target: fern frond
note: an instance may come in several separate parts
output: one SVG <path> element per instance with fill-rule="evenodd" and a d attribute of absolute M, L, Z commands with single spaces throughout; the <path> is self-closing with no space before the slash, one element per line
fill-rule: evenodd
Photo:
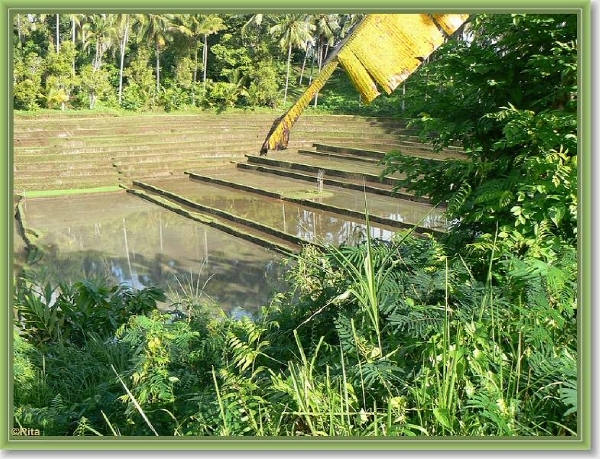
<path fill-rule="evenodd" d="M 456 214 L 471 196 L 472 190 L 471 186 L 467 183 L 463 183 L 449 201 L 448 204 L 447 210 L 450 215 Z"/>

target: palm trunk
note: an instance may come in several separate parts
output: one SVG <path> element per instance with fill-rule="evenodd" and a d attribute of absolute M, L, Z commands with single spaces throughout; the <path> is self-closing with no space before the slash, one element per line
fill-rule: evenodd
<path fill-rule="evenodd" d="M 327 42 L 325 46 L 325 51 L 323 55 L 320 47 L 319 51 L 319 72 L 320 72 L 324 61 L 328 54 L 329 46 Z M 314 103 L 314 107 L 317 107 L 319 93 L 317 92 L 315 95 Z"/>
<path fill-rule="evenodd" d="M 157 98 L 160 90 L 160 50 L 159 45 L 157 40 L 156 45 L 156 94 Z"/>
<path fill-rule="evenodd" d="M 76 29 L 75 18 L 76 17 L 72 16 L 72 39 L 73 47 L 75 50 L 76 38 Z M 74 77 L 75 75 L 75 55 L 74 55 L 72 63 L 72 73 Z"/>
<path fill-rule="evenodd" d="M 203 58 L 203 91 L 204 97 L 206 94 L 206 81 L 207 69 L 208 49 L 208 45 L 207 40 L 208 34 L 204 34 Z"/>
<path fill-rule="evenodd" d="M 60 35 L 59 20 L 60 16 L 58 13 L 56 16 L 56 49 L 57 55 L 60 51 Z"/>
<path fill-rule="evenodd" d="M 17 27 L 18 39 L 19 47 L 22 48 L 22 42 L 21 29 L 21 25 L 20 14 L 17 14 Z"/>
<path fill-rule="evenodd" d="M 322 47 L 321 39 L 319 36 L 317 55 L 318 71 L 321 72 L 321 69 L 323 64 Z M 318 102 L 318 97 L 319 93 L 318 90 L 315 94 L 314 101 L 314 106 L 316 109 Z"/>
<path fill-rule="evenodd" d="M 192 105 L 195 106 L 195 91 L 197 75 L 198 65 L 198 44 L 199 43 L 195 42 L 194 64 L 193 76 L 192 87 Z"/>
<path fill-rule="evenodd" d="M 292 47 L 291 40 L 288 47 L 288 49 L 287 70 L 284 97 L 283 105 L 285 106 L 287 99 L 288 87 L 289 83 L 289 79 L 291 62 L 291 55 Z"/>
<path fill-rule="evenodd" d="M 95 54 L 94 58 L 92 62 L 92 67 L 93 71 L 96 71 L 98 68 L 98 62 L 99 46 L 99 42 L 97 42 L 96 45 Z"/>
<path fill-rule="evenodd" d="M 129 15 L 126 15 L 126 21 L 123 39 L 120 44 L 120 62 L 119 83 L 118 102 L 120 106 L 122 102 L 123 84 L 124 62 L 125 49 L 128 40 L 129 22 Z"/>
<path fill-rule="evenodd" d="M 405 110 L 405 101 L 406 87 L 405 83 L 403 83 L 402 88 L 402 100 L 401 109 L 403 113 Z"/>
<path fill-rule="evenodd" d="M 309 86 L 312 82 L 313 75 L 314 71 L 314 68 L 316 56 L 316 52 L 317 51 L 313 52 L 313 56 L 311 62 L 311 69 L 309 79 Z"/>
<path fill-rule="evenodd" d="M 305 68 L 308 52 L 308 45 L 305 54 L 301 70 L 301 74 L 299 80 L 299 86 L 303 85 L 302 84 L 303 75 L 305 70 Z"/>

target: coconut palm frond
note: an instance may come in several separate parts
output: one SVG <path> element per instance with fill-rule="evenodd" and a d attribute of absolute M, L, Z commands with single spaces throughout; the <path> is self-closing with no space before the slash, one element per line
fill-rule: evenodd
<path fill-rule="evenodd" d="M 339 63 L 345 69 L 364 102 L 369 103 L 380 94 L 379 86 L 389 95 L 418 68 L 440 45 L 468 19 L 468 14 L 371 14 L 365 16 L 333 52 L 318 76 L 294 105 L 282 116 L 276 119 L 261 149 L 261 154 L 266 154 L 268 150 L 281 150 L 287 147 L 290 129 L 316 94 L 325 84 Z"/>

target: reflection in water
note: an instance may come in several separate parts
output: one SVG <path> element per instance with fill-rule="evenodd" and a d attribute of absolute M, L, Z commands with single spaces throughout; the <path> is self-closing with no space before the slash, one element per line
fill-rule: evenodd
<path fill-rule="evenodd" d="M 309 241 L 322 242 L 333 245 L 348 244 L 355 244 L 366 239 L 367 228 L 366 224 L 348 220 L 341 219 L 331 214 L 307 209 L 298 209 L 298 224 L 297 231 L 295 235 Z M 387 229 L 371 224 L 370 227 L 370 236 L 387 241 L 393 238 L 395 231 Z"/>
<path fill-rule="evenodd" d="M 364 222 L 337 214 L 251 193 L 241 191 L 219 185 L 193 180 L 186 181 L 169 179 L 153 181 L 155 186 L 186 198 L 196 203 L 227 212 L 236 216 L 249 219 L 309 241 L 323 241 L 335 245 L 358 242 L 353 236 L 367 232 Z M 422 226 L 433 228 L 442 228 L 446 225 L 441 211 L 426 205 L 384 196 L 375 195 L 369 197 L 369 213 L 396 221 L 415 224 L 422 220 Z M 365 201 L 363 196 L 350 190 L 336 189 L 336 192 L 322 200 L 335 207 L 346 208 L 360 212 L 364 211 Z M 388 239 L 394 234 L 393 230 L 383 228 L 377 223 L 371 222 L 371 235 Z"/>
<path fill-rule="evenodd" d="M 104 194 L 80 195 L 67 197 L 28 199 L 24 209 L 28 225 L 44 232 L 38 242 L 45 250 L 42 265 L 55 280 L 74 281 L 86 277 L 107 277 L 110 281 L 139 289 L 155 284 L 174 295 L 191 294 L 214 301 L 227 312 L 240 317 L 255 312 L 272 298 L 273 293 L 285 288 L 281 280 L 283 269 L 281 257 L 269 250 L 191 220 L 123 192 Z M 365 223 L 328 212 L 303 207 L 292 203 L 229 190 L 226 195 L 220 188 L 193 183 L 186 197 L 280 230 L 308 241 L 334 245 L 357 243 L 365 238 L 367 229 Z M 371 237 L 390 240 L 395 231 L 374 224 L 370 226 Z M 426 225 L 434 225 L 438 216 L 432 215 Z M 403 219 L 402 214 L 396 214 L 397 219 Z"/>
<path fill-rule="evenodd" d="M 295 204 L 273 199 L 261 199 L 251 195 L 231 197 L 209 196 L 204 194 L 195 196 L 195 201 L 266 225 L 310 242 L 323 243 L 335 245 L 346 244 L 354 244 L 364 239 L 366 232 L 366 224 L 325 211 L 308 208 Z M 392 238 L 395 232 L 371 223 L 371 236 L 388 240 Z"/>
<path fill-rule="evenodd" d="M 282 269 L 281 257 L 274 252 L 190 220 L 125 193 L 113 193 L 98 195 L 83 195 L 71 197 L 28 199 L 25 211 L 29 225 L 42 231 L 43 235 L 37 242 L 46 250 L 39 265 L 52 279 L 70 282 L 86 278 L 100 277 L 138 289 L 153 285 L 163 287 L 171 295 L 190 293 L 214 300 L 228 313 L 242 310 L 251 315 L 270 300 L 273 292 L 282 289 L 281 280 Z M 15 250 L 22 249 L 22 245 L 15 245 Z"/>

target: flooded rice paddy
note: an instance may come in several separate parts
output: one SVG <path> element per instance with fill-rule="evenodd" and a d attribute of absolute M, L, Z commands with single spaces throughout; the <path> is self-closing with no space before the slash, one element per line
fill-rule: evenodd
<path fill-rule="evenodd" d="M 195 180 L 185 180 L 168 179 L 152 181 L 153 185 L 180 196 L 184 196 L 189 200 L 198 204 L 225 212 L 237 218 L 256 222 L 303 240 L 324 245 L 328 244 L 337 245 L 344 243 L 355 243 L 363 238 L 366 232 L 366 227 L 364 219 L 356 219 L 331 212 L 316 209 L 278 199 L 234 189 L 234 188 L 205 183 Z M 398 229 L 371 223 L 370 228 L 370 236 L 389 241 Z M 271 182 L 271 177 L 267 177 Z"/>
<path fill-rule="evenodd" d="M 205 301 L 213 301 L 227 313 L 233 315 L 253 314 L 263 305 L 267 304 L 273 293 L 282 287 L 283 258 L 274 252 L 191 220 L 123 192 L 48 198 L 27 198 L 24 207 L 27 225 L 43 233 L 36 243 L 43 248 L 43 256 L 35 265 L 53 279 L 76 281 L 86 277 L 104 277 L 114 282 L 125 284 L 137 289 L 152 285 L 164 287 L 170 297 L 175 298 L 176 294 L 200 292 Z M 17 264 L 22 258 L 23 242 L 15 233 L 14 244 Z"/>

